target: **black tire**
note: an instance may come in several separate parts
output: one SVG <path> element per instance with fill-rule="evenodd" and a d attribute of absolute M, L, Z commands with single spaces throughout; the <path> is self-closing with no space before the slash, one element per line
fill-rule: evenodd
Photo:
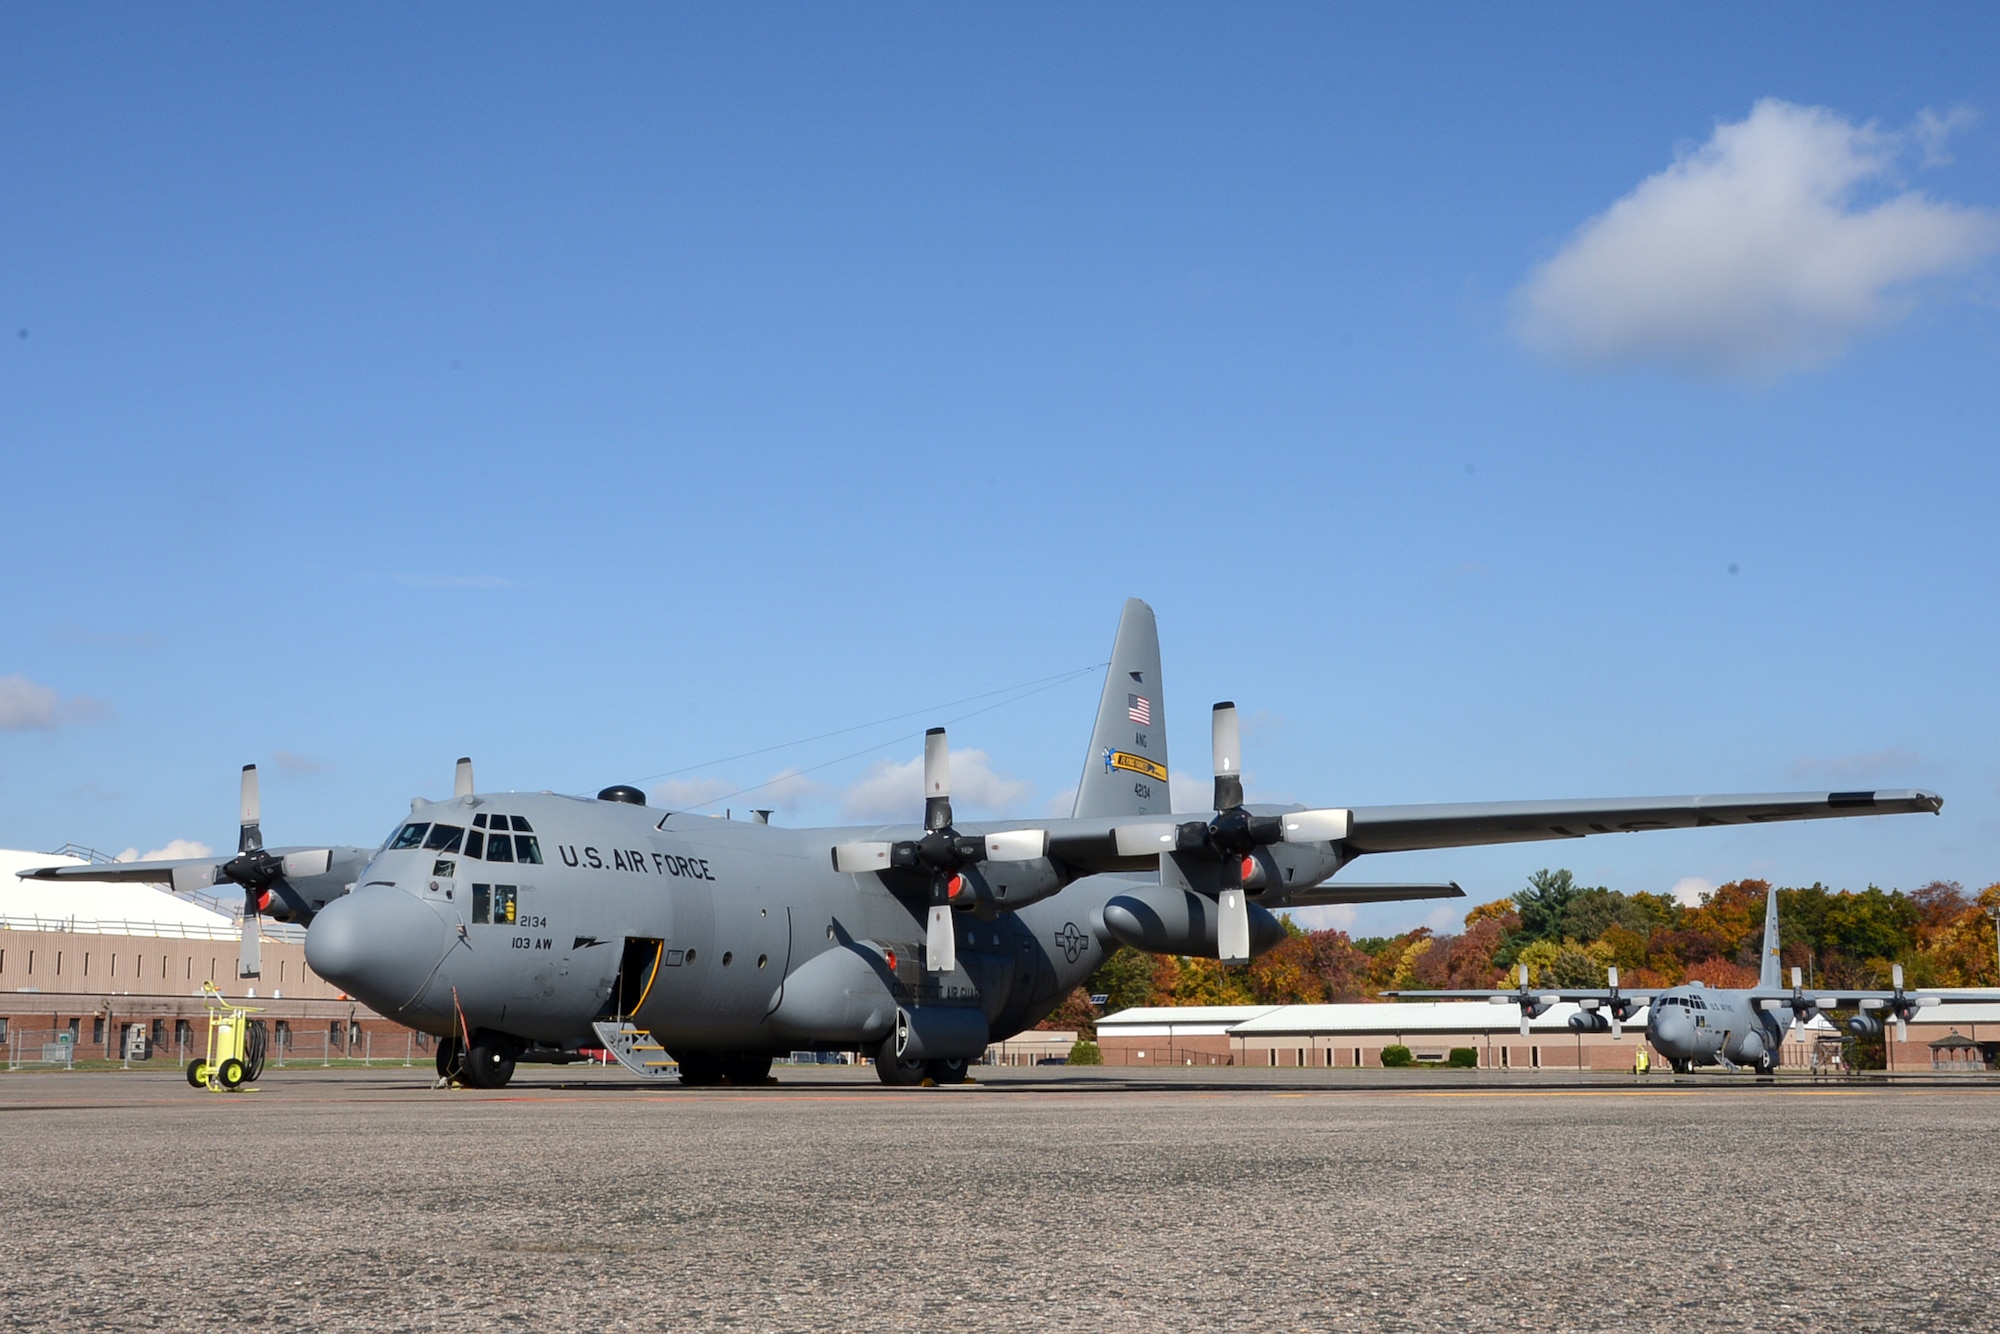
<path fill-rule="evenodd" d="M 468 1051 L 464 1066 L 464 1080 L 475 1088 L 493 1090 L 504 1088 L 511 1079 L 516 1067 L 516 1056 L 512 1046 L 502 1041 L 482 1037 L 476 1039 Z"/>
<path fill-rule="evenodd" d="M 244 1082 L 245 1070 L 243 1062 L 232 1057 L 223 1060 L 217 1067 L 216 1078 L 223 1088 L 232 1090 L 241 1086 Z"/>
<path fill-rule="evenodd" d="M 208 1068 L 206 1060 L 202 1058 L 197 1058 L 189 1062 L 186 1071 L 186 1076 L 190 1086 L 198 1089 L 206 1087 L 208 1076 Z"/>
<path fill-rule="evenodd" d="M 722 1060 L 710 1053 L 689 1053 L 677 1056 L 680 1081 L 683 1085 L 693 1087 L 711 1087 L 721 1084 L 725 1076 Z"/>
<path fill-rule="evenodd" d="M 730 1084 L 740 1087 L 763 1086 L 769 1078 L 772 1058 L 769 1054 L 755 1055 L 746 1054 L 730 1058 L 722 1062 L 722 1072 Z"/>
<path fill-rule="evenodd" d="M 910 1086 L 920 1084 L 928 1073 L 925 1062 L 918 1060 L 903 1060 L 896 1055 L 895 1035 L 891 1035 L 882 1041 L 876 1053 L 876 1066 L 878 1077 L 886 1086 Z"/>
<path fill-rule="evenodd" d="M 934 1083 L 941 1085 L 964 1083 L 967 1077 L 969 1062 L 966 1058 L 949 1058 L 926 1061 L 925 1070 Z"/>
<path fill-rule="evenodd" d="M 460 1041 L 454 1037 L 447 1037 L 439 1040 L 435 1060 L 438 1077 L 442 1080 L 455 1082 L 462 1079 L 464 1072 Z"/>

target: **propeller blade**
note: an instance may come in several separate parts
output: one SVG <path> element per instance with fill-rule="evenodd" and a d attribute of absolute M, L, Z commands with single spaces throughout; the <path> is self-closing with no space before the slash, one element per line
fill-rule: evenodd
<path fill-rule="evenodd" d="M 927 933 L 926 966 L 930 972 L 950 972 L 955 970 L 955 931 L 951 908 L 944 904 L 935 904 L 930 908 Z"/>
<path fill-rule="evenodd" d="M 239 978 L 246 979 L 260 977 L 260 930 L 258 917 L 252 903 L 247 903 L 243 918 L 239 957 Z"/>
<path fill-rule="evenodd" d="M 1791 980 L 1792 986 L 1796 992 L 1802 988 L 1802 968 L 1798 966 L 1792 966 L 1790 970 Z"/>
<path fill-rule="evenodd" d="M 1892 964 L 1892 988 L 1899 992 L 1903 990 L 1904 984 L 1904 972 L 1901 964 Z"/>
<path fill-rule="evenodd" d="M 924 758 L 925 808 L 925 827 L 928 832 L 935 832 L 951 826 L 949 751 L 945 728 L 932 728 L 926 732 Z"/>
<path fill-rule="evenodd" d="M 1530 1036 L 1530 1018 L 1527 1008 L 1521 1009 L 1520 1026 L 1520 1036 L 1526 1038 Z"/>
<path fill-rule="evenodd" d="M 834 846 L 832 850 L 833 865 L 837 872 L 852 874 L 881 871 L 889 869 L 893 844 L 881 841 L 866 841 Z"/>
<path fill-rule="evenodd" d="M 241 778 L 239 853 L 261 849 L 259 780 L 256 765 L 250 764 L 243 767 Z"/>
<path fill-rule="evenodd" d="M 1226 701 L 1214 704 L 1212 714 L 1212 752 L 1214 763 L 1214 807 L 1219 812 L 1233 809 L 1244 804 L 1240 764 L 1240 730 L 1235 704 Z"/>
<path fill-rule="evenodd" d="M 458 798 L 468 797 L 474 794 L 474 778 L 471 757 L 460 757 L 456 763 L 454 781 L 454 796 Z"/>
<path fill-rule="evenodd" d="M 998 862 L 1031 861 L 1048 855 L 1049 833 L 1044 828 L 1001 832 L 987 835 L 984 841 L 985 860 Z"/>
<path fill-rule="evenodd" d="M 1223 889 L 1218 899 L 1218 955 L 1223 964 L 1247 964 L 1250 960 L 1250 933 L 1245 891 L 1240 887 Z"/>
<path fill-rule="evenodd" d="M 1619 986 L 1619 971 L 1617 965 L 1610 965 L 1607 971 L 1608 989 L 1615 993 Z"/>
<path fill-rule="evenodd" d="M 324 875 L 330 867 L 332 853 L 330 849 L 314 849 L 287 854 L 282 859 L 283 876 L 288 879 Z"/>
<path fill-rule="evenodd" d="M 1896 1020 L 1898 1043 L 1907 1042 L 1907 1022 L 1899 1015 Z"/>
<path fill-rule="evenodd" d="M 1290 843 L 1327 842 L 1345 839 L 1350 830 L 1351 811 L 1344 809 L 1317 809 L 1288 813 L 1281 816 L 1283 841 Z"/>
<path fill-rule="evenodd" d="M 177 866 L 171 869 L 171 881 L 176 892 L 191 893 L 218 883 L 217 866 L 210 864 Z"/>

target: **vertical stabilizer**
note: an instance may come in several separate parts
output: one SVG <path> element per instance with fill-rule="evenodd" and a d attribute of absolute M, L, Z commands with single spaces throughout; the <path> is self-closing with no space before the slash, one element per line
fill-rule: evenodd
<path fill-rule="evenodd" d="M 1133 597 L 1125 603 L 1074 808 L 1076 818 L 1164 814 L 1171 809 L 1168 778 L 1168 752 L 1158 639 L 1154 613 L 1146 603 Z"/>
<path fill-rule="evenodd" d="M 1776 989 L 1782 986 L 1777 888 L 1773 885 L 1768 890 L 1759 981 L 1759 989 Z"/>

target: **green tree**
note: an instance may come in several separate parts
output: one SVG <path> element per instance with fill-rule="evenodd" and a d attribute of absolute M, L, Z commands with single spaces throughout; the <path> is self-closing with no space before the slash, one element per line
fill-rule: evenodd
<path fill-rule="evenodd" d="M 1565 917 L 1578 892 L 1571 872 L 1566 869 L 1551 871 L 1545 868 L 1529 876 L 1529 887 L 1512 896 L 1521 920 L 1521 935 L 1530 941 L 1561 940 L 1565 933 Z"/>
<path fill-rule="evenodd" d="M 1090 994 L 1106 994 L 1105 1013 L 1153 1004 L 1154 956 L 1125 946 L 1120 946 L 1111 953 L 1089 979 L 1086 986 Z"/>

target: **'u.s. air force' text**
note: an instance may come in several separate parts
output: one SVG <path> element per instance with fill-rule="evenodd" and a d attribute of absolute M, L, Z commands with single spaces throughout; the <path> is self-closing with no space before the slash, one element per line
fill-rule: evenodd
<path fill-rule="evenodd" d="M 576 846 L 557 844 L 558 851 L 565 865 L 573 868 L 580 867 L 716 881 L 706 859 L 637 849 L 613 849 L 607 854 L 594 847 L 584 846 L 580 852 Z"/>

